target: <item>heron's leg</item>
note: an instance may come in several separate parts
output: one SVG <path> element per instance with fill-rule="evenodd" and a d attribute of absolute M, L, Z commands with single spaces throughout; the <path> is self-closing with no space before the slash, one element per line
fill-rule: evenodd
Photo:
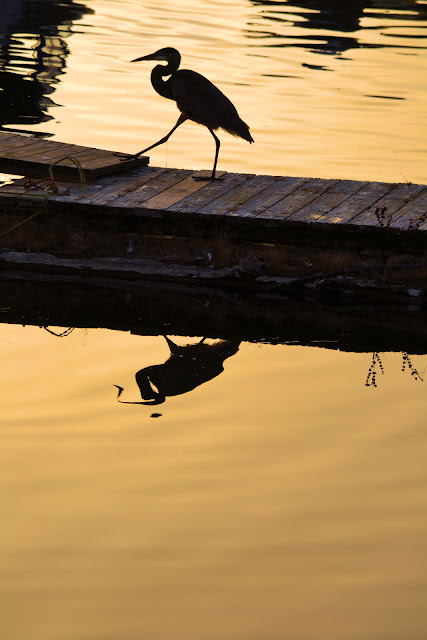
<path fill-rule="evenodd" d="M 174 126 L 169 132 L 169 133 L 160 140 L 147 148 L 144 149 L 135 154 L 129 154 L 115 153 L 116 156 L 120 157 L 121 161 L 124 161 L 137 158 L 142 154 L 166 142 L 177 128 L 189 118 L 181 114 L 177 122 Z"/>
<path fill-rule="evenodd" d="M 214 138 L 216 146 L 216 149 L 214 163 L 212 173 L 210 177 L 203 177 L 201 176 L 193 177 L 194 180 L 201 181 L 221 180 L 224 178 L 216 178 L 215 174 L 219 152 L 220 146 L 220 142 L 219 138 L 215 135 L 214 131 L 209 126 L 208 128 L 210 132 Z"/>

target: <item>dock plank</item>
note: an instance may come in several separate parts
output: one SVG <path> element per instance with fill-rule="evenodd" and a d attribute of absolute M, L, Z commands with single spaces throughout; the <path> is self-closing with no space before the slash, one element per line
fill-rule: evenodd
<path fill-rule="evenodd" d="M 115 199 L 110 202 L 111 206 L 118 208 L 132 208 L 137 209 L 142 207 L 150 199 L 189 177 L 194 172 L 184 169 L 173 169 L 162 173 L 147 183 Z"/>
<path fill-rule="evenodd" d="M 184 213 L 199 213 L 203 211 L 206 206 L 251 178 L 254 174 L 244 174 L 226 173 L 222 181 L 214 181 L 205 183 L 203 188 L 195 193 L 183 199 L 174 205 L 168 206 L 168 211 Z"/>
<path fill-rule="evenodd" d="M 110 153 L 89 151 L 82 153 L 76 153 L 73 148 L 64 148 L 53 150 L 47 145 L 40 147 L 38 145 L 35 151 L 32 147 L 20 147 L 13 152 L 4 156 L 9 160 L 33 161 L 42 166 L 46 166 L 48 172 L 51 164 L 62 167 L 74 167 L 77 165 L 69 158 L 75 158 L 86 171 L 93 169 L 112 165 L 117 163 L 117 159 Z"/>
<path fill-rule="evenodd" d="M 3 158 L 23 159 L 27 159 L 32 158 L 34 155 L 39 162 L 42 157 L 44 153 L 49 153 L 52 149 L 51 142 L 46 142 L 36 145 L 34 144 L 18 146 L 9 151 L 2 152 Z M 63 149 L 61 149 L 62 155 L 65 155 Z M 56 154 L 60 153 L 57 149 Z"/>
<path fill-rule="evenodd" d="M 2 134 L 0 131 L 0 149 L 4 150 L 4 154 L 11 154 L 24 147 L 28 147 L 29 152 L 32 154 L 37 154 L 38 150 L 44 148 L 48 148 L 55 151 L 64 149 L 66 147 L 73 150 L 77 153 L 81 153 L 97 151 L 104 153 L 111 153 L 110 151 L 79 145 L 68 143 L 59 142 L 54 140 L 37 137 L 19 135 L 9 136 L 9 134 Z"/>
<path fill-rule="evenodd" d="M 99 158 L 104 156 L 110 158 L 114 154 L 110 151 L 80 147 L 80 149 L 77 145 L 69 144 L 59 144 L 55 146 L 51 145 L 45 149 L 37 149 L 28 155 L 34 156 L 39 155 L 41 163 L 52 158 L 56 158 L 68 156 L 77 158 L 84 157 L 89 159 L 93 157 Z"/>
<path fill-rule="evenodd" d="M 71 158 L 77 159 L 80 164 L 85 167 L 86 170 L 110 165 L 111 164 L 117 164 L 118 160 L 116 156 L 112 152 L 95 149 L 79 149 L 75 144 L 66 149 L 57 148 L 54 153 L 57 160 L 61 158 L 65 158 L 61 162 L 61 166 L 65 166 L 70 167 L 75 166 Z M 38 162 L 46 164 L 48 149 L 42 149 L 38 155 Z M 51 164 L 52 160 L 48 162 Z M 37 154 L 31 154 L 35 156 Z"/>
<path fill-rule="evenodd" d="M 125 193 L 132 188 L 136 189 L 138 185 L 143 184 L 146 180 L 146 171 L 153 172 L 157 175 L 157 171 L 150 167 L 142 167 L 144 168 L 134 169 L 124 174 L 116 174 L 103 177 L 98 180 L 93 184 L 88 185 L 82 190 L 79 185 L 71 185 L 69 192 L 69 196 L 64 196 L 63 201 L 71 202 L 77 205 L 107 204 L 112 200 Z"/>
<path fill-rule="evenodd" d="M 98 167 L 107 167 L 114 166 L 116 160 L 111 158 L 111 153 L 103 153 L 101 152 L 94 154 L 90 152 L 78 153 L 75 152 L 75 145 L 70 145 L 70 148 L 65 148 L 53 150 L 43 150 L 37 154 L 28 154 L 24 159 L 33 160 L 41 165 L 46 167 L 47 173 L 51 169 L 55 178 L 64 166 L 77 172 L 76 164 L 70 159 L 73 158 L 79 163 L 87 178 L 87 173 Z M 98 165 L 93 165 L 90 161 L 96 158 L 99 160 Z"/>
<path fill-rule="evenodd" d="M 391 228 L 396 228 L 405 229 L 412 228 L 418 224 L 417 220 L 422 220 L 427 214 L 427 187 L 422 192 L 398 211 L 399 217 L 390 224 Z M 424 222 L 421 222 L 421 229 L 425 228 Z"/>
<path fill-rule="evenodd" d="M 82 164 L 83 160 L 88 167 L 91 160 L 104 159 L 109 162 L 113 161 L 117 163 L 117 157 L 111 152 L 94 149 L 82 150 L 76 149 L 74 144 L 74 148 L 68 148 L 67 153 L 63 153 L 64 158 L 67 156 L 77 158 Z M 58 149 L 56 153 L 63 152 L 63 149 Z M 69 160 L 64 160 L 64 164 L 71 161 Z"/>
<path fill-rule="evenodd" d="M 117 175 L 115 182 L 111 185 L 111 179 L 106 179 L 102 189 L 97 191 L 91 198 L 83 196 L 82 201 L 97 206 L 105 206 L 122 197 L 127 195 L 148 184 L 166 171 L 165 168 L 146 167 L 141 174 L 141 172 L 128 178 L 121 178 Z"/>
<path fill-rule="evenodd" d="M 77 160 L 82 167 L 86 172 L 99 169 L 113 167 L 117 166 L 117 158 L 112 153 L 103 155 L 95 152 L 87 152 L 85 153 L 76 153 L 68 154 L 66 155 Z M 71 168 L 75 166 L 73 160 L 64 158 L 57 166 Z"/>
<path fill-rule="evenodd" d="M 307 223 L 315 222 L 320 218 L 329 212 L 329 211 L 350 198 L 361 189 L 367 185 L 367 182 L 352 181 L 346 180 L 341 180 L 336 184 L 313 200 L 289 216 L 288 221 L 308 222 Z"/>
<path fill-rule="evenodd" d="M 394 185 L 376 182 L 372 182 L 364 186 L 348 199 L 332 209 L 327 213 L 318 218 L 317 222 L 323 224 L 341 224 L 348 223 L 354 219 L 357 215 L 369 209 L 377 203 L 382 198 L 393 189 Z"/>
<path fill-rule="evenodd" d="M 22 135 L 23 134 L 18 134 L 14 132 L 11 132 L 7 133 L 3 131 L 1 131 L 1 136 L 0 140 L 1 140 L 0 144 L 4 144 L 4 143 L 12 138 L 19 137 L 17 136 L 21 137 Z"/>
<path fill-rule="evenodd" d="M 69 155 L 71 156 L 75 151 L 77 145 L 60 143 L 55 144 L 50 141 L 44 146 L 20 147 L 13 152 L 13 157 L 33 159 L 37 162 L 50 165 L 55 159 Z"/>
<path fill-rule="evenodd" d="M 250 198 L 260 194 L 264 190 L 276 182 L 275 178 L 271 176 L 253 176 L 241 184 L 237 185 L 231 190 L 211 202 L 200 210 L 201 214 L 206 215 L 225 216 L 223 215 L 238 216 L 240 215 L 235 211 Z"/>
<path fill-rule="evenodd" d="M 134 167 L 146 165 L 149 161 L 145 155 L 137 159 L 131 159 L 123 162 L 111 151 L 76 145 L 66 145 L 62 143 L 37 137 L 32 137 L 21 135 L 12 136 L 7 133 L 0 132 L 0 171 L 38 178 L 48 177 L 50 168 L 53 162 L 60 160 L 55 166 L 54 175 L 56 179 L 74 182 L 80 182 L 80 176 L 78 168 L 71 160 L 61 159 L 66 156 L 72 156 L 76 158 L 84 169 L 86 182 L 92 182 L 102 175 L 122 172 Z"/>
<path fill-rule="evenodd" d="M 378 219 L 375 213 L 376 208 L 386 208 L 385 216 L 391 216 L 392 222 L 396 223 L 395 226 L 402 228 L 404 227 L 397 221 L 404 216 L 405 211 L 404 209 L 405 205 L 409 205 L 408 210 L 412 208 L 412 203 L 417 196 L 426 188 L 421 185 L 403 184 L 399 184 L 383 197 L 375 203 L 373 207 L 359 214 L 352 220 L 352 224 L 361 225 L 367 225 L 378 226 Z"/>
<path fill-rule="evenodd" d="M 1 137 L 2 134 L 0 133 L 0 149 L 2 156 L 7 157 L 14 154 L 18 150 L 24 148 L 30 148 L 35 149 L 44 145 L 47 141 L 45 139 L 25 136 L 21 136 L 21 135 L 10 138 L 10 137 L 5 140 Z"/>
<path fill-rule="evenodd" d="M 268 208 L 272 206 L 310 180 L 309 178 L 279 177 L 276 176 L 273 183 L 256 195 L 251 197 L 234 211 L 234 215 L 241 217 L 248 217 L 257 216 Z"/>
<path fill-rule="evenodd" d="M 34 160 L 14 159 L 0 159 L 0 172 L 12 173 L 16 175 L 22 175 L 40 179 L 49 176 L 49 171 L 50 163 L 41 163 Z M 107 163 L 98 168 L 89 168 L 84 166 L 84 160 L 81 164 L 85 174 L 86 183 L 91 183 L 101 176 L 108 174 L 127 170 L 144 164 L 148 159 L 134 160 L 120 165 Z M 78 168 L 72 163 L 68 166 L 64 166 L 60 163 L 55 166 L 54 175 L 57 180 L 72 182 L 80 182 L 80 176 Z"/>
<path fill-rule="evenodd" d="M 264 219 L 285 220 L 293 214 L 326 192 L 339 182 L 339 180 L 317 179 L 311 179 L 306 182 L 302 183 L 301 186 L 279 201 L 274 205 L 264 210 L 257 218 Z"/>
<path fill-rule="evenodd" d="M 144 206 L 148 208 L 159 209 L 166 209 L 179 202 L 185 198 L 195 193 L 206 186 L 207 183 L 203 181 L 196 181 L 194 178 L 197 174 L 193 174 L 162 192 L 145 201 Z M 198 172 L 197 176 L 205 176 L 211 172 Z M 220 178 L 225 172 L 217 172 L 217 177 Z"/>
<path fill-rule="evenodd" d="M 136 170 L 134 169 L 124 174 L 115 174 L 100 178 L 95 183 L 88 185 L 83 189 L 78 185 L 69 185 L 69 195 L 60 198 L 56 197 L 56 200 L 60 200 L 64 202 L 72 203 L 78 206 L 83 205 L 87 205 L 106 206 L 111 200 L 115 199 L 129 190 L 143 184 L 147 179 L 146 171 L 153 176 L 157 175 L 159 171 L 166 171 L 162 169 L 157 170 L 151 167 L 143 167 Z"/>

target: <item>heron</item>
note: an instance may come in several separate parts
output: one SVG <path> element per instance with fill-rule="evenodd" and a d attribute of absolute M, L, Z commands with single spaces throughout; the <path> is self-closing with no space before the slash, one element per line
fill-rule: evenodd
<path fill-rule="evenodd" d="M 216 180 L 216 170 L 220 146 L 220 141 L 214 131 L 221 128 L 234 136 L 242 138 L 250 143 L 254 142 L 247 124 L 240 118 L 236 109 L 232 103 L 217 87 L 201 74 L 191 70 L 179 69 L 181 61 L 181 56 L 177 49 L 166 47 L 151 54 L 134 59 L 130 62 L 151 61 L 167 61 L 166 65 L 156 65 L 151 71 L 151 82 L 155 91 L 164 97 L 175 101 L 181 113 L 176 123 L 166 135 L 155 143 L 133 155 L 125 154 L 119 154 L 122 160 L 127 160 L 137 158 L 142 154 L 166 142 L 177 128 L 187 120 L 191 120 L 207 127 L 214 139 L 216 147 L 213 168 L 210 177 L 195 177 L 196 180 Z M 171 76 L 166 80 L 162 79 L 166 76 Z"/>

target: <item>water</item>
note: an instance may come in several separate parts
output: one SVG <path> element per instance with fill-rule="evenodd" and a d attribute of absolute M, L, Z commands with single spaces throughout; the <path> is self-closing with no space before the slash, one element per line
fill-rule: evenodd
<path fill-rule="evenodd" d="M 353 310 L 321 313 L 315 306 L 293 307 L 290 301 L 225 299 L 205 293 L 149 291 L 145 297 L 133 286 L 113 288 L 99 299 L 89 285 L 61 283 L 54 292 L 35 283 L 12 283 L 2 279 L 0 341 L 2 528 L 0 547 L 0 627 L 7 640 L 225 639 L 425 640 L 427 455 L 425 331 L 416 300 L 399 316 L 391 308 L 353 317 Z M 17 2 L 1 5 L 1 68 L 3 72 L 0 105 L 5 128 L 47 133 L 62 141 L 133 151 L 161 137 L 177 118 L 174 104 L 157 96 L 149 84 L 150 65 L 131 65 L 128 60 L 168 44 L 182 50 L 185 67 L 199 70 L 226 91 L 250 126 L 256 145 L 222 135 L 220 169 L 264 173 L 425 182 L 425 46 L 426 2 L 348 2 L 344 12 L 339 2 L 262 3 L 245 1 L 140 2 L 100 0 L 82 3 Z M 214 364 L 198 367 L 196 359 L 168 374 L 170 395 L 160 404 L 122 404 L 142 401 L 134 374 L 168 361 L 170 354 L 164 333 L 180 346 L 200 342 L 196 327 L 209 326 L 208 346 L 223 337 L 234 342 Z M 207 131 L 188 122 L 164 146 L 151 152 L 151 163 L 179 167 L 210 168 L 214 149 Z M 249 321 L 253 314 L 264 317 L 266 332 L 257 332 Z M 376 372 L 375 387 L 369 373 L 372 363 Z"/>
<path fill-rule="evenodd" d="M 2 415 L 0 461 L 2 472 L 1 590 L 3 635 L 11 639 L 152 638 L 276 638 L 331 639 L 425 638 L 426 453 L 425 410 L 425 326 L 417 314 L 404 313 L 404 322 L 390 309 L 359 312 L 325 310 L 280 300 L 249 300 L 190 289 L 186 291 L 128 284 L 103 288 L 89 283 L 1 281 L 3 323 L 0 331 Z M 203 326 L 218 339 L 173 334 L 173 328 Z M 166 339 L 154 334 L 167 331 L 180 353 L 172 358 Z M 98 329 L 77 328 L 85 319 Z M 148 389 L 148 375 L 158 388 Z"/>
<path fill-rule="evenodd" d="M 225 372 L 187 394 L 168 398 L 163 405 L 150 406 L 117 404 L 115 383 L 124 387 L 124 400 L 141 400 L 133 376 L 138 369 L 165 361 L 169 354 L 164 340 L 105 330 L 77 330 L 62 340 L 39 328 L 2 325 L 2 477 L 5 486 L 2 529 L 3 619 L 8 638 L 211 638 L 283 638 L 284 630 L 293 638 L 423 638 L 425 634 L 425 597 L 426 477 L 425 388 L 401 368 L 401 354 L 382 354 L 384 373 L 375 388 L 364 386 L 372 356 L 297 346 L 240 344 L 238 352 L 224 362 Z M 412 356 L 413 363 L 425 373 L 426 357 Z M 173 337 L 179 345 L 198 340 Z"/>

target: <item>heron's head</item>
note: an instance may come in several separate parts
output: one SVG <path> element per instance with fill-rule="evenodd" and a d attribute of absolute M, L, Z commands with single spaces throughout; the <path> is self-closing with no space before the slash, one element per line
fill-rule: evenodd
<path fill-rule="evenodd" d="M 179 53 L 176 49 L 170 47 L 166 47 L 159 50 L 154 53 L 144 56 L 138 58 L 131 61 L 131 62 L 146 61 L 156 60 L 157 61 L 165 61 L 168 63 L 174 62 L 178 67 L 180 62 L 181 57 Z"/>

